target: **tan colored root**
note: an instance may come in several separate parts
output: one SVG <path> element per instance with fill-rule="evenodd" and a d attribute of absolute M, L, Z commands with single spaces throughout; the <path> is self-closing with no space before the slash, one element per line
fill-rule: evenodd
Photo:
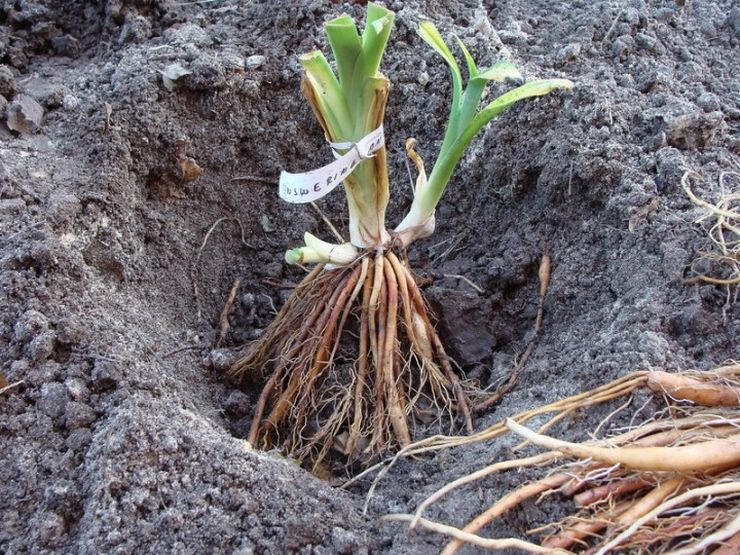
<path fill-rule="evenodd" d="M 363 408 L 365 391 L 367 381 L 368 365 L 369 332 L 368 327 L 368 310 L 371 293 L 372 285 L 374 281 L 374 266 L 369 266 L 363 286 L 362 297 L 360 323 L 360 336 L 358 362 L 358 381 L 356 385 L 354 396 L 354 410 L 353 421 L 351 425 L 348 441 L 345 448 L 345 454 L 351 456 L 354 452 L 361 432 Z"/>
<path fill-rule="evenodd" d="M 373 317 L 370 322 L 376 319 L 375 334 L 371 325 L 371 337 L 376 337 L 376 347 L 377 351 L 374 357 L 376 371 L 375 376 L 375 413 L 373 418 L 374 426 L 374 433 L 370 443 L 371 449 L 375 449 L 386 442 L 386 437 L 390 437 L 389 433 L 389 415 L 385 405 L 386 388 L 385 383 L 386 377 L 383 371 L 383 361 L 387 319 L 387 289 L 384 278 L 384 271 L 381 253 L 376 258 L 376 274 L 382 277 L 376 278 L 379 285 L 375 299 L 371 296 L 370 312 Z M 377 262 L 380 258 L 380 266 Z M 376 307 L 374 311 L 372 306 Z"/>
<path fill-rule="evenodd" d="M 392 252 L 379 251 L 365 256 L 351 266 L 328 271 L 318 269 L 311 272 L 295 290 L 266 332 L 231 369 L 232 377 L 257 379 L 271 369 L 257 403 L 249 434 L 249 442 L 260 448 L 280 447 L 300 461 L 311 461 L 317 470 L 333 448 L 352 459 L 364 461 L 393 447 L 403 448 L 411 442 L 411 427 L 426 411 L 458 411 L 468 416 L 466 397 L 459 380 L 454 373 L 426 312 L 421 294 L 411 273 Z M 355 362 L 338 364 L 337 359 L 350 336 L 358 343 Z"/>
<path fill-rule="evenodd" d="M 543 547 L 558 549 L 567 549 L 576 543 L 583 543 L 584 538 L 589 538 L 595 536 L 609 526 L 613 524 L 615 517 L 619 516 L 629 506 L 629 502 L 621 502 L 612 507 L 597 513 L 587 518 L 581 519 L 564 529 L 560 533 L 546 537 L 542 542 Z"/>
<path fill-rule="evenodd" d="M 667 515 L 654 521 L 649 526 L 645 526 L 639 529 L 621 544 L 621 550 L 627 551 L 658 552 L 665 553 L 671 544 L 688 542 L 699 531 L 707 536 L 722 525 L 727 520 L 720 509 L 703 507 L 694 512 L 678 515 Z M 592 548 L 585 553 L 595 552 L 597 548 Z M 682 549 L 677 546 L 671 552 Z"/>
<path fill-rule="evenodd" d="M 410 272 L 404 268 L 404 274 L 410 294 L 410 299 L 412 307 L 412 314 L 415 310 L 416 316 L 411 315 L 416 335 L 431 343 L 429 351 L 434 350 L 442 367 L 447 383 L 451 384 L 456 401 L 458 409 L 464 417 L 468 433 L 472 433 L 472 419 L 468 401 L 461 384 L 450 364 L 449 359 L 438 336 L 434 330 L 427 314 L 423 299 Z"/>
<path fill-rule="evenodd" d="M 550 451 L 535 456 L 498 462 L 450 482 L 438 490 L 418 505 L 415 516 L 420 518 L 425 509 L 453 490 L 497 472 L 513 468 L 522 468 L 554 462 L 563 457 L 558 451 Z M 657 479 L 648 475 L 635 478 L 615 481 L 600 487 L 588 490 L 574 497 L 577 506 L 586 506 L 614 495 L 632 492 L 650 485 L 654 485 Z M 689 439 L 695 435 L 707 433 L 702 429 L 686 431 L 681 429 L 682 422 L 676 422 L 675 426 L 679 428 L 653 434 L 644 438 L 633 440 L 635 434 L 631 432 L 606 440 L 610 443 L 621 444 L 631 440 L 635 444 L 647 446 L 659 446 L 666 445 L 675 441 L 683 435 L 683 439 Z M 721 437 L 736 433 L 737 427 L 728 425 L 711 428 L 713 437 Z M 582 485 L 575 481 L 573 488 L 563 488 L 563 493 L 567 495 L 574 495 Z M 706 421 L 698 419 L 690 419 L 692 426 Z M 593 469 L 604 468 L 600 464 Z M 415 522 L 411 522 L 410 528 L 414 528 Z"/>
<path fill-rule="evenodd" d="M 633 492 L 655 484 L 656 479 L 650 475 L 640 475 L 632 477 L 612 481 L 606 484 L 589 489 L 581 493 L 574 495 L 573 499 L 576 506 L 580 508 L 589 506 L 602 501 L 611 499 L 624 494 Z"/>
<path fill-rule="evenodd" d="M 488 466 L 480 470 L 449 483 L 424 500 L 418 507 L 410 524 L 409 528 L 413 529 L 421 519 L 421 516 L 426 508 L 437 501 L 452 490 L 477 480 L 494 473 L 513 468 L 520 468 L 552 462 L 559 458 L 558 453 L 546 453 L 523 459 L 512 460 L 499 462 Z"/>
<path fill-rule="evenodd" d="M 349 298 L 356 289 L 361 267 L 356 266 L 341 290 L 336 300 L 332 299 L 327 326 L 314 357 L 314 363 L 307 375 L 296 379 L 302 391 L 297 400 L 297 413 L 293 419 L 292 425 L 298 429 L 302 429 L 306 419 L 306 414 L 314 394 L 314 389 L 317 381 L 329 364 L 333 360 L 334 350 L 329 350 L 331 346 L 341 334 L 343 323 L 339 318 L 345 311 Z"/>
<path fill-rule="evenodd" d="M 314 336 L 313 341 L 306 343 L 307 350 L 303 362 L 310 361 L 308 368 L 303 372 L 291 372 L 287 386 L 281 394 L 267 420 L 267 424 L 270 428 L 277 429 L 281 424 L 296 401 L 300 390 L 305 386 L 305 380 L 320 372 L 327 363 L 327 344 L 331 339 L 335 319 L 344 307 L 338 303 L 349 294 L 348 289 L 352 288 L 353 284 L 346 283 L 336 289 L 325 307 L 316 325 L 316 329 L 320 335 Z"/>
<path fill-rule="evenodd" d="M 512 508 L 519 505 L 525 500 L 534 496 L 550 490 L 558 488 L 572 478 L 569 474 L 559 473 L 524 486 L 505 496 L 483 513 L 474 519 L 463 528 L 463 532 L 469 533 L 473 534 L 502 514 Z M 448 544 L 441 553 L 444 555 L 451 555 L 456 552 L 463 543 L 460 539 L 455 539 Z"/>
<path fill-rule="evenodd" d="M 689 268 L 693 276 L 685 281 L 691 283 L 704 283 L 724 286 L 726 299 L 722 314 L 726 323 L 728 316 L 728 309 L 737 298 L 740 284 L 740 188 L 736 187 L 734 191 L 727 191 L 728 186 L 724 180 L 729 177 L 740 178 L 740 174 L 732 172 L 723 172 L 719 177 L 721 195 L 717 203 L 713 204 L 697 196 L 691 189 L 691 180 L 702 181 L 702 177 L 694 171 L 688 171 L 682 176 L 681 185 L 691 202 L 705 211 L 696 223 L 709 219 L 711 223 L 706 230 L 710 244 L 708 252 L 699 252 Z M 710 261 L 715 269 L 714 275 L 708 275 L 696 268 L 696 263 L 701 259 Z"/>
<path fill-rule="evenodd" d="M 372 494 L 378 481 L 389 472 L 400 459 L 473 443 L 492 440 L 504 435 L 509 432 L 505 421 L 501 421 L 479 432 L 466 436 L 453 436 L 439 435 L 417 441 L 404 448 L 392 457 L 369 467 L 343 484 L 342 488 L 348 488 L 359 480 L 374 472 L 379 471 L 369 491 L 368 496 Z M 573 411 L 608 401 L 630 393 L 645 383 L 647 372 L 637 371 L 587 392 L 582 393 L 539 407 L 517 414 L 513 418 L 520 423 L 524 423 L 540 415 L 554 413 L 558 415 L 566 411 Z M 639 436 L 644 435 L 638 430 L 627 435 Z M 656 424 L 657 428 L 666 424 Z M 709 418 L 704 416 L 703 422 Z"/>
<path fill-rule="evenodd" d="M 469 537 L 496 518 L 534 496 L 558 491 L 573 498 L 580 513 L 560 523 L 548 525 L 539 530 L 557 527 L 561 532 L 542 539 L 542 548 L 568 549 L 575 545 L 586 549 L 586 553 L 612 553 L 618 544 L 620 551 L 645 550 L 657 542 L 665 549 L 678 540 L 686 541 L 699 535 L 696 541 L 676 551 L 680 553 L 698 553 L 733 540 L 737 532 L 733 515 L 738 513 L 740 457 L 737 452 L 740 439 L 740 419 L 732 407 L 706 409 L 679 407 L 682 418 L 671 417 L 667 411 L 658 414 L 658 419 L 603 440 L 573 444 L 538 435 L 525 428 L 526 437 L 551 450 L 531 457 L 501 461 L 449 483 L 421 503 L 409 520 L 411 529 L 422 523 L 422 512 L 452 490 L 498 471 L 551 463 L 566 455 L 583 459 L 533 483 L 526 484 L 509 493 L 461 529 L 442 553 L 453 554 Z M 648 373 L 636 373 L 583 395 L 549 405 L 546 409 L 559 408 L 556 418 L 573 411 L 576 406 L 631 393 L 637 387 L 647 385 Z M 696 375 L 695 382 L 715 384 L 727 379 L 723 386 L 736 387 L 734 380 L 740 373 L 740 365 L 733 364 Z M 453 438 L 433 438 L 410 446 L 398 456 L 451 446 Z M 515 417 L 521 421 L 530 418 L 533 411 Z M 513 430 L 522 431 L 521 425 L 508 421 Z M 498 425 L 486 431 L 489 436 L 498 433 Z M 604 543 L 594 548 L 587 547 L 602 538 Z"/>
<path fill-rule="evenodd" d="M 660 484 L 644 496 L 634 503 L 617 518 L 617 523 L 621 525 L 629 525 L 639 518 L 643 516 L 665 501 L 669 496 L 674 494 L 684 486 L 687 480 L 682 477 L 673 477 Z"/>
<path fill-rule="evenodd" d="M 719 483 L 708 486 L 692 489 L 678 496 L 664 502 L 640 518 L 635 521 L 627 528 L 610 541 L 600 547 L 595 555 L 605 555 L 613 551 L 613 549 L 635 533 L 640 527 L 654 519 L 664 512 L 693 500 L 704 497 L 736 494 L 740 494 L 740 482 L 731 482 Z"/>
<path fill-rule="evenodd" d="M 545 548 L 516 538 L 494 539 L 483 538 L 474 534 L 463 531 L 457 528 L 422 518 L 418 520 L 418 524 L 430 530 L 453 537 L 457 541 L 468 543 L 492 550 L 516 549 L 531 553 L 543 554 L 558 553 L 568 553 L 561 550 L 554 550 L 550 548 Z M 382 517 L 383 520 L 390 521 L 408 522 L 415 519 L 414 515 L 402 514 L 394 514 Z"/>
<path fill-rule="evenodd" d="M 690 401 L 703 406 L 722 406 L 735 407 L 740 406 L 740 388 L 717 383 L 708 383 L 691 377 L 659 371 L 655 371 L 648 374 L 647 384 L 650 389 L 659 393 L 664 393 L 673 399 Z"/>
<path fill-rule="evenodd" d="M 677 447 L 641 447 L 603 448 L 562 441 L 536 433 L 510 419 L 506 425 L 513 431 L 539 446 L 558 451 L 570 456 L 586 459 L 590 458 L 609 464 L 620 464 L 631 469 L 655 471 L 688 472 L 705 471 L 720 466 L 740 464 L 740 431 L 725 439 L 707 441 L 699 444 Z"/>
<path fill-rule="evenodd" d="M 399 391 L 399 385 L 396 380 L 396 376 L 394 372 L 394 367 L 397 360 L 396 351 L 396 334 L 398 299 L 398 286 L 392 266 L 387 261 L 383 264 L 388 296 L 387 317 L 385 329 L 385 342 L 383 349 L 382 367 L 381 371 L 386 389 L 386 398 L 388 406 L 388 413 L 394 432 L 402 447 L 408 445 L 411 441 L 405 414 L 402 409 L 401 400 L 403 393 Z"/>
<path fill-rule="evenodd" d="M 307 310 L 313 300 L 312 296 L 303 297 L 303 293 L 309 289 L 316 287 L 317 280 L 323 269 L 323 265 L 317 265 L 304 279 L 297 287 L 278 313 L 263 337 L 249 348 L 248 353 L 234 364 L 229 371 L 229 375 L 236 380 L 241 380 L 247 377 L 254 379 L 258 377 L 251 375 L 253 370 L 261 369 L 260 363 L 269 358 L 274 345 L 280 341 L 280 336 L 285 328 L 290 329 L 293 321 L 298 319 L 298 313 L 293 318 L 289 317 L 301 303 L 300 298 Z M 303 336 L 308 332 L 309 326 L 295 329 L 303 330 Z"/>
<path fill-rule="evenodd" d="M 710 553 L 713 555 L 735 555 L 740 552 L 740 532 L 734 534 L 731 538 L 721 541 L 721 546 Z"/>

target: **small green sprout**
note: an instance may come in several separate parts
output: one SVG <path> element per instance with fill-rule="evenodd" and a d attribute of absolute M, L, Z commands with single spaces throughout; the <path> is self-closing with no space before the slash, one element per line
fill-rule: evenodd
<path fill-rule="evenodd" d="M 500 96 L 480 110 L 478 109 L 482 95 L 489 81 L 504 83 L 508 81 L 522 82 L 523 78 L 514 65 L 507 61 L 499 62 L 479 73 L 477 66 L 468 50 L 460 39 L 456 37 L 456 41 L 466 61 L 469 77 L 467 85 L 463 89 L 463 80 L 457 61 L 432 22 L 422 22 L 418 33 L 448 64 L 452 79 L 452 99 L 448 124 L 444 139 L 432 171 L 426 182 L 417 183 L 412 206 L 408 214 L 396 228 L 396 232 L 401 235 L 403 244 L 408 246 L 413 240 L 430 235 L 434 230 L 434 211 L 441 198 L 460 159 L 472 140 L 485 125 L 508 108 L 520 101 L 532 97 L 545 95 L 557 89 L 571 89 L 574 83 L 565 79 L 550 79 L 533 81 L 518 87 Z"/>

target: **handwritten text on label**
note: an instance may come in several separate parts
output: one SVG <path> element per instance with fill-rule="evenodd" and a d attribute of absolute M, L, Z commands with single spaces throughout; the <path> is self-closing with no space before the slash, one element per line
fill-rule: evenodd
<path fill-rule="evenodd" d="M 385 144 L 382 125 L 350 147 L 348 152 L 340 156 L 333 162 L 315 170 L 296 174 L 283 171 L 280 175 L 279 186 L 279 195 L 283 200 L 293 203 L 306 203 L 314 201 L 326 195 L 340 184 L 356 167 L 363 160 L 369 158 Z"/>

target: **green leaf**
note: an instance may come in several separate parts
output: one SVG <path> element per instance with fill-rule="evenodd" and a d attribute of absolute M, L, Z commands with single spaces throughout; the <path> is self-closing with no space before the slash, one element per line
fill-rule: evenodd
<path fill-rule="evenodd" d="M 426 21 L 419 24 L 418 35 L 428 44 L 445 60 L 449 67 L 451 75 L 453 92 L 449 118 L 447 127 L 440 152 L 442 153 L 454 143 L 457 137 L 463 100 L 463 87 L 461 73 L 458 65 L 453 55 L 436 28 L 431 22 Z"/>
<path fill-rule="evenodd" d="M 323 115 L 331 131 L 331 135 L 336 141 L 346 136 L 351 130 L 351 122 L 345 96 L 339 83 L 323 53 L 317 50 L 300 56 L 299 61 L 305 71 L 306 78 L 310 83 L 311 87 L 316 91 L 316 100 L 319 104 Z"/>
<path fill-rule="evenodd" d="M 571 81 L 564 79 L 549 79 L 535 81 L 525 84 L 502 95 L 489 104 L 476 115 L 450 147 L 441 151 L 421 197 L 413 201 L 419 203 L 421 214 L 431 214 L 439 201 L 462 154 L 476 134 L 492 119 L 508 108 L 520 101 L 528 98 L 545 95 L 555 90 L 562 89 L 570 90 L 574 86 Z"/>
<path fill-rule="evenodd" d="M 373 3 L 368 3 L 367 16 L 365 28 L 362 35 L 362 77 L 374 77 L 378 71 L 381 59 L 385 49 L 393 25 L 395 14 L 389 10 L 383 7 Z"/>
<path fill-rule="evenodd" d="M 510 62 L 505 60 L 496 63 L 489 68 L 478 74 L 478 77 L 490 81 L 495 81 L 501 83 L 511 80 L 522 81 L 523 77 L 516 67 Z"/>
<path fill-rule="evenodd" d="M 324 28 L 335 59 L 337 64 L 337 69 L 340 85 L 345 86 L 352 78 L 354 69 L 362 50 L 362 43 L 356 26 L 353 20 L 350 16 L 345 14 L 334 19 L 325 24 Z"/>
<path fill-rule="evenodd" d="M 460 135 L 473 118 L 476 113 L 479 103 L 485 88 L 489 81 L 495 81 L 501 83 L 511 79 L 520 81 L 524 79 L 514 65 L 507 61 L 501 61 L 473 77 L 469 80 L 461 102 L 456 131 L 456 137 Z"/>
<path fill-rule="evenodd" d="M 464 56 L 468 69 L 469 75 L 469 79 L 475 78 L 478 74 L 478 70 L 474 60 L 472 56 L 460 38 L 456 35 L 453 37 L 457 40 L 458 45 Z"/>
<path fill-rule="evenodd" d="M 437 52 L 445 60 L 449 67 L 452 75 L 453 87 L 453 100 L 458 99 L 462 93 L 462 79 L 459 67 L 452 53 L 447 46 L 436 28 L 431 22 L 425 21 L 420 24 L 418 31 L 419 36 Z"/>
<path fill-rule="evenodd" d="M 548 79 L 533 81 L 505 93 L 497 98 L 480 111 L 478 115 L 473 119 L 473 124 L 480 123 L 479 128 L 508 108 L 520 101 L 531 97 L 542 96 L 559 89 L 569 90 L 573 88 L 573 84 L 570 80 L 564 79 Z"/>

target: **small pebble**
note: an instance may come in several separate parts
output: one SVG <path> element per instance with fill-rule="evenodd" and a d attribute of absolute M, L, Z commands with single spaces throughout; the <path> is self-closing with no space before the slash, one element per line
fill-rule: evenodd
<path fill-rule="evenodd" d="M 226 69 L 238 72 L 243 72 L 245 68 L 245 62 L 243 58 L 232 52 L 224 52 L 221 56 L 222 63 Z"/>
<path fill-rule="evenodd" d="M 644 33 L 637 33 L 635 36 L 635 43 L 641 48 L 647 50 L 654 50 L 657 44 L 657 40 L 653 37 Z"/>
<path fill-rule="evenodd" d="M 59 37 L 55 37 L 51 39 L 52 48 L 53 48 L 57 55 L 73 58 L 77 58 L 81 52 L 81 46 L 78 39 L 68 34 Z"/>
<path fill-rule="evenodd" d="M 79 99 L 75 96 L 71 94 L 68 94 L 63 97 L 62 104 L 63 108 L 68 111 L 72 111 L 79 107 L 80 102 Z"/>
<path fill-rule="evenodd" d="M 224 403 L 224 409 L 231 414 L 238 417 L 246 415 L 250 409 L 251 403 L 249 397 L 244 393 L 240 391 L 233 391 L 229 396 Z"/>
<path fill-rule="evenodd" d="M 98 360 L 96 362 L 91 375 L 91 386 L 94 391 L 100 392 L 116 388 L 121 376 L 119 370 L 114 362 L 103 360 Z"/>
<path fill-rule="evenodd" d="M 266 57 L 262 55 L 251 55 L 246 60 L 246 67 L 249 69 L 256 69 L 260 67 L 266 62 Z"/>
<path fill-rule="evenodd" d="M 423 71 L 418 75 L 417 80 L 417 82 L 422 86 L 423 86 L 427 85 L 430 80 L 430 77 L 427 71 Z"/>
<path fill-rule="evenodd" d="M 66 479 L 60 479 L 44 489 L 44 499 L 46 506 L 55 510 L 62 512 L 72 510 L 79 500 L 80 491 L 74 482 Z"/>
<path fill-rule="evenodd" d="M 615 57 L 619 58 L 624 56 L 630 53 L 634 49 L 635 41 L 630 35 L 624 35 L 617 38 L 614 42 L 612 46 L 612 53 Z"/>
<path fill-rule="evenodd" d="M 570 43 L 560 49 L 556 55 L 557 61 L 561 63 L 565 63 L 572 60 L 577 58 L 581 53 L 581 43 Z"/>
<path fill-rule="evenodd" d="M 696 102 L 698 106 L 702 108 L 707 113 L 719 110 L 721 106 L 719 98 L 714 93 L 705 92 L 698 97 Z"/>
<path fill-rule="evenodd" d="M 37 335 L 25 348 L 25 354 L 35 363 L 40 363 L 50 359 L 54 351 L 55 335 L 53 331 L 48 330 Z"/>
<path fill-rule="evenodd" d="M 69 399 L 67 389 L 63 384 L 56 382 L 42 384 L 40 397 L 37 402 L 37 406 L 40 412 L 51 418 L 56 418 L 62 416 L 65 412 Z"/>
<path fill-rule="evenodd" d="M 39 311 L 31 309 L 24 312 L 14 325 L 14 340 L 20 343 L 24 343 L 32 339 L 36 333 L 49 329 L 49 321 L 47 317 Z"/>
<path fill-rule="evenodd" d="M 670 7 L 664 7 L 658 8 L 655 12 L 655 18 L 657 21 L 668 22 L 673 18 L 675 14 L 675 10 Z"/>
<path fill-rule="evenodd" d="M 139 43 L 148 39 L 152 34 L 152 26 L 148 19 L 144 16 L 127 14 L 119 36 L 118 43 L 121 45 L 128 43 Z"/>
<path fill-rule="evenodd" d="M 89 397 L 89 391 L 85 381 L 81 378 L 68 378 L 65 382 L 69 395 L 76 401 L 86 401 Z"/>
<path fill-rule="evenodd" d="M 281 277 L 284 269 L 284 263 L 275 261 L 267 264 L 263 266 L 263 275 L 268 277 L 277 278 Z"/>
<path fill-rule="evenodd" d="M 198 91 L 223 89 L 227 84 L 223 66 L 219 60 L 213 56 L 206 54 L 202 54 L 192 62 L 189 67 L 191 74 L 186 77 L 183 82 L 188 89 Z"/>
<path fill-rule="evenodd" d="M 29 96 L 25 95 L 20 95 L 17 100 L 13 101 L 7 108 L 7 124 L 10 129 L 23 134 L 31 134 L 35 133 L 40 129 L 43 117 L 44 111 L 42 107 L 36 100 Z"/>
<path fill-rule="evenodd" d="M 237 355 L 232 350 L 226 349 L 216 349 L 210 352 L 210 353 L 204 362 L 206 366 L 210 366 L 215 371 L 219 373 L 224 372 L 230 369 L 237 359 Z"/>
<path fill-rule="evenodd" d="M 89 427 L 96 419 L 95 413 L 91 407 L 82 403 L 72 401 L 67 404 L 65 412 L 65 422 L 67 429 L 72 430 Z"/>
<path fill-rule="evenodd" d="M 40 522 L 35 526 L 41 545 L 49 547 L 55 547 L 62 537 L 66 532 L 66 527 L 64 518 L 60 515 L 56 513 L 49 512 L 42 516 Z"/>
<path fill-rule="evenodd" d="M 10 198 L 0 200 L 0 215 L 8 215 L 17 214 L 21 212 L 25 209 L 26 205 L 25 201 L 21 198 Z"/>
<path fill-rule="evenodd" d="M 635 25 L 639 23 L 640 19 L 639 10 L 633 7 L 631 7 L 624 10 L 624 20 L 631 25 Z"/>
<path fill-rule="evenodd" d="M 498 31 L 498 35 L 503 44 L 509 44 L 518 45 L 525 44 L 527 40 L 527 35 L 521 31 L 511 30 L 502 30 Z"/>
<path fill-rule="evenodd" d="M 176 86 L 176 81 L 181 78 L 192 73 L 192 72 L 186 69 L 180 63 L 174 63 L 165 67 L 161 72 L 164 87 L 169 91 L 173 91 Z"/>
<path fill-rule="evenodd" d="M 11 371 L 15 371 L 13 375 L 23 375 L 28 384 L 35 387 L 40 387 L 45 384 L 56 380 L 60 373 L 61 369 L 61 365 L 54 361 L 48 361 L 38 367 L 31 368 L 29 361 L 23 359 L 15 362 L 11 365 Z"/>

